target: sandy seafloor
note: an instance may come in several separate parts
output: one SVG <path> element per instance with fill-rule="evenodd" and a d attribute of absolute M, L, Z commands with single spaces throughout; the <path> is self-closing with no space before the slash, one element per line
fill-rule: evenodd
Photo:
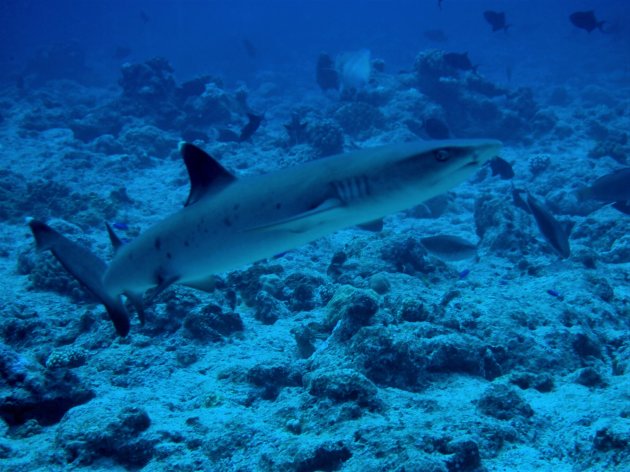
<path fill-rule="evenodd" d="M 552 100 L 553 90 L 536 90 L 537 108 L 556 117 L 548 128 L 507 140 L 502 157 L 514 164 L 515 178 L 502 181 L 485 170 L 449 193 L 446 208 L 435 218 L 424 207 L 387 217 L 381 233 L 351 228 L 221 278 L 226 282 L 211 294 L 180 287 L 169 288 L 149 307 L 144 328 L 134 319 L 129 337 L 117 337 L 102 307 L 86 298 L 45 253 L 37 256 L 25 218 L 36 216 L 109 260 L 111 254 L 102 219 L 129 225 L 120 235 L 129 238 L 181 207 L 187 195 L 186 171 L 177 154 L 178 131 L 148 127 L 149 118 L 130 117 L 115 138 L 120 147 L 96 145 L 94 139 L 78 139 L 68 122 L 81 120 L 121 94 L 117 85 L 105 90 L 62 81 L 49 83 L 26 95 L 10 87 L 3 92 L 0 131 L 3 222 L 0 231 L 1 380 L 0 469 L 8 471 L 61 470 L 285 471 L 596 470 L 630 470 L 630 218 L 601 203 L 575 201 L 574 190 L 623 165 L 629 147 L 621 140 L 616 148 L 622 155 L 593 157 L 592 150 L 611 136 L 627 133 L 630 122 L 629 91 L 614 83 L 588 87 L 566 86 L 567 100 Z M 289 145 L 284 127 L 299 101 L 304 122 L 334 118 L 341 101 L 314 88 L 285 90 L 270 76 L 248 92 L 249 107 L 266 112 L 266 120 L 250 142 L 239 143 L 198 142 L 238 175 L 265 172 L 318 157 L 311 142 Z M 393 93 L 376 105 L 386 121 L 344 132 L 344 150 L 417 138 L 401 123 L 412 112 L 400 103 L 422 93 L 385 74 L 369 87 L 392 87 Z M 536 194 L 560 220 L 572 220 L 571 257 L 562 261 L 542 238 L 531 216 L 513 206 L 511 185 Z M 447 263 L 421 249 L 419 237 L 450 233 L 479 243 L 477 257 Z M 223 329 L 219 319 L 232 311 L 242 319 L 243 330 Z M 210 126 L 239 128 L 244 118 L 236 115 Z M 105 208 L 122 187 L 128 196 Z M 536 174 L 540 160 L 549 164 Z"/>

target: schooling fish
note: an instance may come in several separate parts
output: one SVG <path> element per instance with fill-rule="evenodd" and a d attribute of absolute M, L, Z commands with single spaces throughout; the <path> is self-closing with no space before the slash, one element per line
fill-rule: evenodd
<path fill-rule="evenodd" d="M 598 21 L 596 18 L 593 10 L 588 11 L 578 11 L 573 13 L 568 17 L 573 25 L 590 33 L 594 30 L 598 29 L 603 32 L 603 26 L 607 21 Z"/>
<path fill-rule="evenodd" d="M 242 129 L 239 136 L 238 141 L 241 142 L 245 141 L 252 137 L 259 127 L 261 123 L 264 118 L 264 114 L 258 115 L 251 113 L 247 113 L 249 121 Z"/>
<path fill-rule="evenodd" d="M 500 12 L 488 10 L 483 12 L 484 19 L 492 26 L 492 31 L 494 32 L 504 29 L 507 33 L 507 29 L 511 26 L 506 23 L 506 17 L 505 12 Z"/>
<path fill-rule="evenodd" d="M 498 156 L 491 160 L 489 164 L 492 172 L 492 176 L 499 175 L 501 179 L 506 180 L 511 179 L 515 176 L 512 166 L 502 158 Z"/>
<path fill-rule="evenodd" d="M 630 205 L 630 167 L 626 167 L 601 177 L 596 180 L 589 187 L 585 187 L 577 191 L 578 199 L 588 199 L 596 200 L 608 203 L 615 202 L 613 207 L 619 211 L 628 214 Z"/>
<path fill-rule="evenodd" d="M 176 283 L 204 291 L 215 285 L 215 274 L 226 272 L 297 247 L 341 229 L 375 220 L 386 215 L 412 207 L 449 190 L 469 177 L 500 151 L 501 142 L 478 139 L 410 142 L 362 150 L 317 160 L 264 175 L 250 176 L 238 179 L 208 154 L 192 144 L 182 143 L 180 150 L 190 178 L 191 188 L 184 208 L 160 221 L 124 246 L 114 235 L 112 242 L 118 247 L 109 266 L 86 249 L 71 241 L 42 222 L 33 220 L 29 223 L 39 249 L 50 251 L 73 276 L 90 289 L 105 307 L 119 334 L 125 336 L 130 328 L 129 316 L 122 301 L 123 294 L 141 311 L 143 293 L 150 289 L 159 292 Z"/>
<path fill-rule="evenodd" d="M 527 193 L 527 205 L 536 222 L 541 233 L 545 239 L 558 254 L 562 258 L 568 258 L 570 255 L 570 250 L 569 235 L 571 230 L 572 224 L 562 224 L 554 217 L 544 205 L 534 198 L 531 194 Z"/>
<path fill-rule="evenodd" d="M 449 235 L 435 235 L 437 236 L 426 237 L 419 240 L 428 252 L 429 252 L 444 260 L 452 261 L 456 261 L 470 258 L 476 255 L 476 245 L 460 237 Z"/>

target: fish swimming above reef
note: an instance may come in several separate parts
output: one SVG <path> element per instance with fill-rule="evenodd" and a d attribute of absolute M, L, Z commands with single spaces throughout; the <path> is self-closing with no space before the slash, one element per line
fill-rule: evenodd
<path fill-rule="evenodd" d="M 515 175 L 513 170 L 512 165 L 500 157 L 498 156 L 493 159 L 489 163 L 491 170 L 493 176 L 499 175 L 501 179 L 505 180 L 512 179 Z"/>
<path fill-rule="evenodd" d="M 49 250 L 71 274 L 91 291 L 105 307 L 118 333 L 124 336 L 130 331 L 130 320 L 121 298 L 125 295 L 142 315 L 144 293 L 151 289 L 158 293 L 175 283 L 202 290 L 210 290 L 214 285 L 214 276 L 292 249 L 341 229 L 373 221 L 388 214 L 412 207 L 447 191 L 462 182 L 498 153 L 501 146 L 499 140 L 467 140 L 425 141 L 387 145 L 324 158 L 268 174 L 237 178 L 209 155 L 192 144 L 181 143 L 180 150 L 190 178 L 190 191 L 185 207 L 157 223 L 128 244 L 122 244 L 109 228 L 115 253 L 109 267 L 86 249 L 73 242 L 42 222 L 33 219 L 29 223 L 39 249 Z"/>
<path fill-rule="evenodd" d="M 458 70 L 465 71 L 472 71 L 477 74 L 477 66 L 473 66 L 472 62 L 471 62 L 467 52 L 465 53 L 445 53 L 443 56 L 444 63 L 453 68 Z"/>
<path fill-rule="evenodd" d="M 320 53 L 317 63 L 316 70 L 316 81 L 320 88 L 325 91 L 330 89 L 335 90 L 339 90 L 339 74 L 335 67 L 334 61 L 332 59 L 327 53 Z"/>
<path fill-rule="evenodd" d="M 578 28 L 583 29 L 590 33 L 594 30 L 598 29 L 604 33 L 603 26 L 607 21 L 598 21 L 596 18 L 593 10 L 589 11 L 578 11 L 573 13 L 568 17 L 571 23 Z"/>
<path fill-rule="evenodd" d="M 503 30 L 507 32 L 507 29 L 512 25 L 506 24 L 506 17 L 505 12 L 500 12 L 488 10 L 483 12 L 484 19 L 492 26 L 492 31 L 495 32 L 503 29 Z"/>
<path fill-rule="evenodd" d="M 251 113 L 247 113 L 248 118 L 248 122 L 241 130 L 238 140 L 240 142 L 250 139 L 260 126 L 261 123 L 264 118 L 264 114 L 258 115 Z"/>
<path fill-rule="evenodd" d="M 536 199 L 528 192 L 514 189 L 513 194 L 515 205 L 524 210 L 532 214 L 539 229 L 544 238 L 562 259 L 570 257 L 570 248 L 569 237 L 573 224 L 571 223 L 560 223 L 543 204 Z M 527 198 L 525 201 L 521 196 L 522 192 L 527 194 Z"/>
<path fill-rule="evenodd" d="M 438 235 L 434 236 L 421 238 L 420 241 L 427 251 L 446 261 L 457 261 L 470 258 L 476 255 L 477 246 L 474 244 L 460 237 L 451 235 Z"/>
<path fill-rule="evenodd" d="M 625 214 L 630 214 L 630 167 L 626 167 L 609 174 L 603 176 L 594 181 L 590 186 L 578 190 L 577 194 L 579 199 L 583 200 L 588 199 L 601 201 L 607 203 L 615 202 L 612 207 Z"/>

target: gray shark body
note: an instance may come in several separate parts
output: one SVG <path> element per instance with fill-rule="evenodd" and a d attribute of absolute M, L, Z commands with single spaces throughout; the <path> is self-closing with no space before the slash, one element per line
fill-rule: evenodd
<path fill-rule="evenodd" d="M 99 274 L 103 284 L 97 287 L 97 294 L 112 316 L 111 303 L 124 294 L 136 300 L 148 289 L 166 287 L 174 282 L 203 290 L 214 274 L 225 272 L 294 248 L 343 228 L 372 221 L 394 212 L 409 208 L 446 191 L 463 181 L 487 161 L 497 155 L 501 143 L 493 140 L 449 140 L 441 141 L 405 143 L 357 151 L 322 159 L 268 174 L 236 179 L 207 154 L 190 144 L 182 145 L 181 150 L 191 181 L 191 192 L 185 207 L 152 227 L 133 241 L 118 248 L 108 268 Z M 73 270 L 72 254 L 64 254 L 44 238 L 39 221 L 36 228 L 31 224 L 39 246 L 50 250 L 80 281 L 82 268 Z M 93 287 L 96 276 L 92 274 L 89 278 Z M 125 330 L 117 327 L 119 333 L 126 334 Z M 54 238 L 64 238 L 56 232 Z"/>

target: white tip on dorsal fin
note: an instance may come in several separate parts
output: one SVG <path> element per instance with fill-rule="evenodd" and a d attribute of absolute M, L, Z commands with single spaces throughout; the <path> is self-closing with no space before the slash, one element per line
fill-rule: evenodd
<path fill-rule="evenodd" d="M 193 204 L 205 196 L 218 190 L 223 188 L 236 180 L 236 177 L 229 172 L 218 162 L 208 154 L 193 144 L 182 142 L 179 147 L 181 153 L 189 175 L 190 183 L 190 191 L 185 206 Z"/>

